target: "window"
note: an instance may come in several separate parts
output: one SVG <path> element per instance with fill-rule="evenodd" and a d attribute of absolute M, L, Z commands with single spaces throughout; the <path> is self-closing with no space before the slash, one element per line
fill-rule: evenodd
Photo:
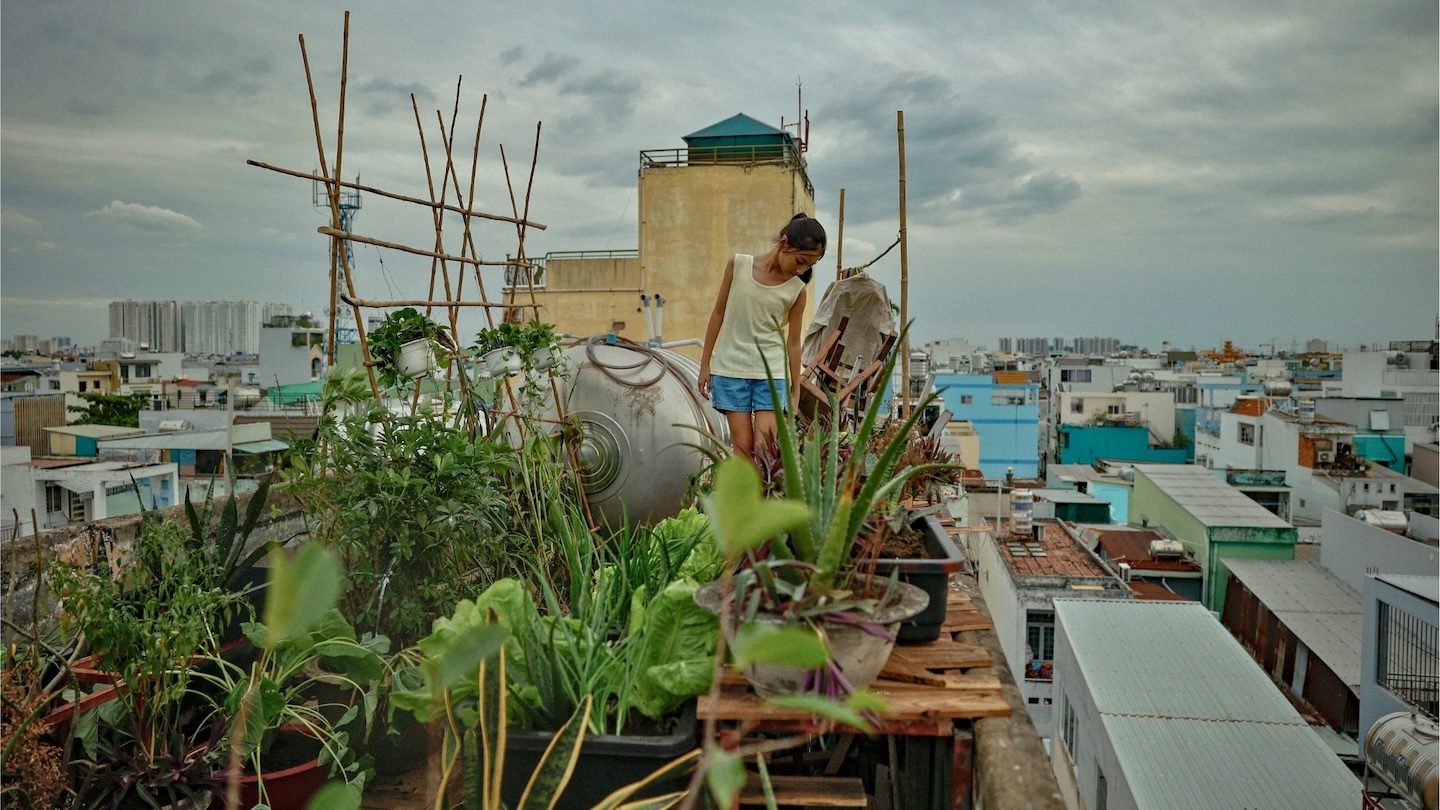
<path fill-rule="evenodd" d="M 1017 406 L 1025 404 L 1025 395 L 1023 391 L 1012 389 L 994 389 L 992 392 L 992 405 L 1013 405 Z"/>
<path fill-rule="evenodd" d="M 960 400 L 960 404 L 965 405 L 969 405 L 973 404 L 973 395 L 961 395 Z"/>
<path fill-rule="evenodd" d="M 1054 614 L 1050 611 L 1027 611 L 1026 637 L 1027 645 L 1032 658 L 1025 674 L 1027 680 L 1051 681 L 1052 677 L 1052 664 L 1054 656 L 1055 639 L 1054 632 Z"/>
<path fill-rule="evenodd" d="M 48 383 L 49 390 L 53 391 L 57 391 L 61 390 L 61 385 L 59 379 L 50 379 Z"/>
<path fill-rule="evenodd" d="M 1079 397 L 1071 399 L 1070 414 L 1084 414 L 1084 402 L 1083 398 L 1077 398 Z"/>
<path fill-rule="evenodd" d="M 87 381 L 81 380 L 78 385 L 78 391 L 84 393 L 87 389 Z"/>
<path fill-rule="evenodd" d="M 1124 415 L 1124 404 L 1111 404 L 1107 406 L 1107 413 L 1110 415 Z"/>
<path fill-rule="evenodd" d="M 1239 434 L 1238 438 L 1240 443 L 1253 446 L 1255 443 L 1255 425 L 1242 422 L 1239 426 Z"/>
<path fill-rule="evenodd" d="M 1433 716 L 1437 713 L 1437 690 L 1440 686 L 1440 671 L 1437 667 L 1437 626 L 1381 600 L 1378 604 L 1378 635 L 1376 651 L 1376 682 L 1403 700 L 1422 709 Z"/>
<path fill-rule="evenodd" d="M 1088 383 L 1092 382 L 1092 369 L 1061 369 L 1061 382 L 1079 382 Z"/>
<path fill-rule="evenodd" d="M 1061 733 L 1065 748 L 1073 763 L 1075 756 L 1075 740 L 1077 732 L 1077 725 L 1076 716 L 1071 701 L 1062 693 L 1061 700 L 1061 714 L 1062 718 Z"/>
<path fill-rule="evenodd" d="M 64 490 L 57 486 L 48 484 L 45 488 L 46 506 L 46 514 L 53 514 L 62 512 L 64 505 Z"/>

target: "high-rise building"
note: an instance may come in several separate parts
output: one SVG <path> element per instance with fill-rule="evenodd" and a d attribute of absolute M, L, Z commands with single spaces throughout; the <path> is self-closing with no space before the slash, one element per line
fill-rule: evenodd
<path fill-rule="evenodd" d="M 222 355 L 234 353 L 258 354 L 261 311 L 256 301 L 188 301 L 181 305 L 184 328 L 184 351 L 188 353 Z"/>
<path fill-rule="evenodd" d="M 284 303 L 268 302 L 262 305 L 261 319 L 261 323 L 266 325 L 270 324 L 277 318 L 289 318 L 293 316 L 293 308 L 290 304 Z"/>
<path fill-rule="evenodd" d="M 1012 353 L 1014 349 L 1012 338 L 1002 337 L 998 339 L 998 351 L 1001 353 Z"/>
<path fill-rule="evenodd" d="M 182 344 L 180 303 L 173 301 L 137 301 L 127 300 L 111 302 L 109 306 L 109 337 L 114 338 L 127 338 L 156 352 L 180 352 Z"/>

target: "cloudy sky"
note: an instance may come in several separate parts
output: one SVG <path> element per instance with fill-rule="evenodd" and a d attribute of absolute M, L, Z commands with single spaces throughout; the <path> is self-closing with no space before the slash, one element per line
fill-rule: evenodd
<path fill-rule="evenodd" d="M 543 123 L 530 217 L 549 226 L 527 238 L 528 252 L 636 247 L 636 153 L 684 145 L 680 137 L 741 111 L 773 125 L 795 118 L 797 81 L 811 120 L 809 166 L 821 219 L 835 228 L 840 188 L 846 189 L 845 263 L 871 258 L 894 239 L 898 226 L 897 110 L 905 111 L 911 304 L 919 338 L 963 337 L 994 347 L 997 336 L 1113 336 L 1158 348 L 1160 340 L 1204 349 L 1229 338 L 1249 348 L 1321 337 L 1341 345 L 1434 336 L 1440 287 L 1437 253 L 1437 10 L 1434 0 L 965 2 L 667 3 L 645 1 L 541 3 L 352 3 L 343 173 L 367 185 L 427 197 L 411 93 L 419 105 L 432 161 L 441 160 L 436 110 L 448 123 L 461 76 L 460 131 L 467 164 L 482 93 L 488 96 L 476 192 L 481 210 L 509 211 L 499 145 L 522 194 L 538 121 Z M 245 165 L 247 158 L 306 171 L 318 161 L 297 34 L 305 35 L 329 156 L 335 150 L 344 6 L 322 3 L 9 0 L 0 12 L 0 200 L 3 204 L 0 332 L 97 341 L 105 336 L 111 299 L 249 299 L 323 309 L 329 259 L 309 183 Z M 429 263 L 360 247 L 356 267 L 369 294 L 421 294 Z M 430 237 L 428 213 L 368 196 L 354 229 L 383 239 L 420 245 Z M 494 225 L 476 232 L 485 258 L 500 258 L 515 245 L 513 230 Z M 898 298 L 899 250 L 873 268 Z"/>

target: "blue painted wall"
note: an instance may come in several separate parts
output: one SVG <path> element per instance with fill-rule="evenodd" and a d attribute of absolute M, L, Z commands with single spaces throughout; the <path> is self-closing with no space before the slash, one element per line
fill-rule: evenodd
<path fill-rule="evenodd" d="M 1187 450 L 1154 448 L 1149 447 L 1149 427 L 1143 426 L 1060 425 L 1059 430 L 1057 453 L 1058 464 L 1092 464 L 1098 459 L 1107 459 L 1157 463 L 1185 463 Z"/>
<path fill-rule="evenodd" d="M 1130 485 L 1113 484 L 1099 481 L 1091 481 L 1088 488 L 1089 494 L 1106 501 L 1111 504 L 1111 522 L 1117 524 L 1124 524 L 1128 523 L 1130 493 L 1132 488 Z"/>
<path fill-rule="evenodd" d="M 1034 477 L 1038 475 L 1039 410 L 1038 399 L 1038 384 L 997 385 L 990 374 L 936 374 L 935 383 L 936 390 L 943 389 L 941 395 L 945 408 L 952 412 L 954 420 L 972 422 L 980 440 L 980 470 L 988 478 L 1003 477 L 1010 466 L 1017 477 Z"/>

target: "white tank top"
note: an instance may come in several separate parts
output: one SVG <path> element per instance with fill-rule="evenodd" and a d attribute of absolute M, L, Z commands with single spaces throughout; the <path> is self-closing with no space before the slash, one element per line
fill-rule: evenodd
<path fill-rule="evenodd" d="M 796 276 L 777 286 L 762 285 L 754 279 L 752 254 L 735 254 L 732 279 L 723 322 L 711 358 L 711 373 L 741 379 L 766 379 L 766 369 L 762 354 L 776 380 L 783 380 L 787 372 L 786 335 L 784 331 L 790 310 L 806 283 Z"/>

